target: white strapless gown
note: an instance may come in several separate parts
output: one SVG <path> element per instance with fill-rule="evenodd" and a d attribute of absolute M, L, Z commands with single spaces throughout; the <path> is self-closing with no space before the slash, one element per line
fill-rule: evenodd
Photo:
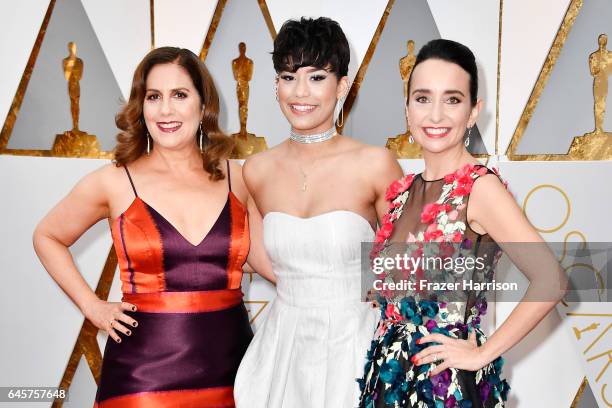
<path fill-rule="evenodd" d="M 267 213 L 264 219 L 264 243 L 277 278 L 277 296 L 272 305 L 265 322 L 258 328 L 238 370 L 234 390 L 237 408 L 352 408 L 358 404 L 359 389 L 356 379 L 362 377 L 367 352 L 378 321 L 379 312 L 368 303 L 361 301 L 361 241 L 373 242 L 374 233 L 369 223 L 358 214 L 348 211 L 333 211 L 309 218 L 301 218 L 278 212 Z"/>

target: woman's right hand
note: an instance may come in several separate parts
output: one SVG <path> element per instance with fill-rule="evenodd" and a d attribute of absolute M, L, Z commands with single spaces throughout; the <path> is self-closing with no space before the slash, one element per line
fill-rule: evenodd
<path fill-rule="evenodd" d="M 106 331 L 113 340 L 120 344 L 121 339 L 117 332 L 130 336 L 132 332 L 129 327 L 133 328 L 138 326 L 138 322 L 123 312 L 128 311 L 136 311 L 136 306 L 130 303 L 124 302 L 109 302 L 98 299 L 89 304 L 84 308 L 83 313 L 87 319 L 91 321 L 95 326 L 101 330 Z"/>

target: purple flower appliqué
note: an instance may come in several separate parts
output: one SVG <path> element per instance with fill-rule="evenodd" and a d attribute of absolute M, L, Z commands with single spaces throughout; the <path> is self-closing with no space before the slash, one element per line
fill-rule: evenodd
<path fill-rule="evenodd" d="M 444 402 L 444 408 L 454 408 L 457 406 L 457 402 L 456 398 L 452 395 Z"/>
<path fill-rule="evenodd" d="M 485 315 L 487 310 L 487 302 L 486 298 L 483 297 L 479 297 L 476 302 L 475 305 L 479 315 Z"/>
<path fill-rule="evenodd" d="M 431 381 L 433 386 L 433 391 L 434 395 L 442 398 L 446 398 L 448 392 L 448 388 L 451 382 L 451 373 L 449 369 L 447 369 L 442 372 L 438 374 L 431 377 Z"/>
<path fill-rule="evenodd" d="M 431 319 L 427 321 L 425 325 L 427 329 L 431 332 L 433 329 L 437 327 L 437 324 L 435 320 L 433 319 Z"/>
<path fill-rule="evenodd" d="M 479 391 L 481 399 L 483 402 L 487 401 L 491 391 L 491 384 L 487 381 L 483 381 L 479 386 Z"/>

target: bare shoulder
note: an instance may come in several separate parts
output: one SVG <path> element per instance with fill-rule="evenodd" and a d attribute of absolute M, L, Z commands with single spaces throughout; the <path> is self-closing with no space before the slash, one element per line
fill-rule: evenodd
<path fill-rule="evenodd" d="M 116 186 L 123 181 L 126 189 L 130 189 L 129 184 L 124 170 L 115 166 L 115 164 L 110 163 L 89 173 L 79 180 L 68 196 L 84 205 L 89 205 L 98 208 L 108 208 L 113 196 L 124 191 Z"/>
<path fill-rule="evenodd" d="M 377 165 L 383 168 L 393 166 L 398 166 L 397 159 L 395 153 L 384 147 L 367 145 L 364 145 L 363 151 L 362 156 L 363 154 L 365 160 L 372 161 L 374 165 Z"/>
<path fill-rule="evenodd" d="M 508 196 L 508 191 L 505 186 L 497 175 L 492 173 L 490 173 L 479 176 L 476 181 L 473 185 L 471 195 L 476 194 L 480 195 L 485 194 L 491 193 L 498 194 L 503 192 Z"/>
<path fill-rule="evenodd" d="M 401 177 L 403 174 L 396 157 L 395 153 L 384 147 L 370 145 L 354 140 L 351 141 L 355 143 L 356 153 L 355 158 L 358 162 L 358 165 L 365 170 L 369 174 L 376 177 L 380 177 L 396 179 Z"/>
<path fill-rule="evenodd" d="M 474 182 L 470 195 L 470 203 L 471 203 L 477 206 L 484 204 L 493 202 L 499 205 L 506 203 L 515 202 L 514 198 L 497 175 L 489 173 L 481 176 Z"/>
<path fill-rule="evenodd" d="M 112 189 L 111 187 L 117 184 L 121 176 L 122 177 L 127 180 L 126 171 L 122 168 L 118 167 L 113 163 L 109 163 L 93 171 L 86 175 L 78 182 L 77 186 L 88 190 L 102 192 L 106 193 Z"/>
<path fill-rule="evenodd" d="M 286 143 L 282 143 L 274 147 L 248 157 L 242 167 L 242 174 L 247 184 L 256 183 L 260 180 L 264 179 L 275 166 L 278 159 L 283 156 L 283 153 L 286 149 Z"/>
<path fill-rule="evenodd" d="M 241 202 L 246 203 L 248 194 L 245 185 L 243 175 L 243 167 L 238 161 L 234 160 L 229 160 L 230 173 L 229 175 L 232 191 Z"/>
<path fill-rule="evenodd" d="M 241 180 L 242 178 L 242 169 L 243 167 L 237 160 L 229 159 L 230 176 L 233 182 L 236 180 Z"/>

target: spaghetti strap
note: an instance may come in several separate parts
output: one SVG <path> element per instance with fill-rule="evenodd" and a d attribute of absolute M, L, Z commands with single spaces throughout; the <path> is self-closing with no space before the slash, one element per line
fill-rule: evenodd
<path fill-rule="evenodd" d="M 227 166 L 227 174 L 228 180 L 229 192 L 231 192 L 232 191 L 231 186 L 230 167 L 229 160 L 226 160 Z"/>
<path fill-rule="evenodd" d="M 137 198 L 138 196 L 137 192 L 136 190 L 132 179 L 128 169 L 127 166 L 123 166 L 125 170 L 132 188 L 134 193 Z"/>

